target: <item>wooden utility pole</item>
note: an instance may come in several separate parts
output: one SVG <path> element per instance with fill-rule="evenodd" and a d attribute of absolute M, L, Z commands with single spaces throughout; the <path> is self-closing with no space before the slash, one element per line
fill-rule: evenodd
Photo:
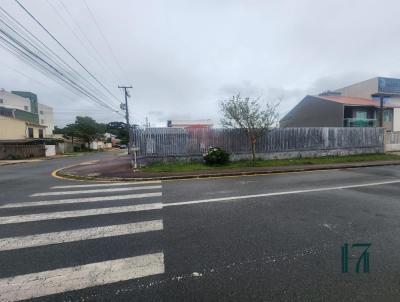
<path fill-rule="evenodd" d="M 128 100 L 127 102 L 128 97 L 130 97 L 129 93 L 127 89 L 128 89 L 132 88 L 131 84 L 130 86 L 118 86 L 118 88 L 120 88 L 124 90 L 125 102 L 125 104 L 122 103 L 121 105 L 125 105 L 120 108 L 125 110 L 126 120 L 126 126 L 128 133 L 128 140 L 129 138 L 128 145 L 128 154 L 131 154 L 131 131 L 130 126 L 129 115 Z"/>
<path fill-rule="evenodd" d="M 380 122 L 379 126 L 382 127 L 383 127 L 384 121 L 384 96 L 382 93 L 380 96 Z"/>

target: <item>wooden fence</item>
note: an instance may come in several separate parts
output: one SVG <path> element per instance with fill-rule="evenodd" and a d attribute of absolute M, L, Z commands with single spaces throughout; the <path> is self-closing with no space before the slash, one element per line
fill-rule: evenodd
<path fill-rule="evenodd" d="M 232 154 L 251 154 L 251 146 L 247 137 L 243 131 L 235 129 L 195 129 L 165 128 L 149 128 L 147 129 L 136 129 L 132 131 L 133 145 L 137 148 L 139 156 L 156 156 L 160 157 L 171 156 L 192 156 L 204 154 L 210 146 L 216 147 L 220 147 Z M 256 153 L 275 153 L 280 152 L 320 150 L 347 149 L 380 148 L 383 150 L 384 138 L 384 130 L 381 128 L 277 128 L 267 133 L 258 139 L 256 146 Z"/>
<path fill-rule="evenodd" d="M 0 160 L 15 159 L 21 159 L 35 157 L 44 157 L 45 155 L 45 146 L 43 145 L 20 145 L 4 144 L 0 144 Z"/>

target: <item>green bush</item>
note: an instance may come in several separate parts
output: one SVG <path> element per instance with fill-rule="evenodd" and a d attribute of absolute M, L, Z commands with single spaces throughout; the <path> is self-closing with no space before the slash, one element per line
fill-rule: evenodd
<path fill-rule="evenodd" d="M 229 153 L 218 147 L 210 147 L 208 151 L 203 157 L 204 160 L 206 164 L 211 165 L 223 165 L 228 163 L 229 161 L 229 157 L 230 157 Z"/>
<path fill-rule="evenodd" d="M 19 160 L 23 159 L 23 157 L 19 155 L 9 154 L 7 157 L 8 160 Z"/>

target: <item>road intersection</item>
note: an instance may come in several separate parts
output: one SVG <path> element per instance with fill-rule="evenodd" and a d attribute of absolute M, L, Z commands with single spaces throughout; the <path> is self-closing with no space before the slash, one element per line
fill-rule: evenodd
<path fill-rule="evenodd" d="M 400 229 L 400 168 L 394 166 L 260 176 L 180 181 L 133 183 L 125 182 L 97 183 L 57 179 L 50 176 L 51 170 L 76 162 L 76 158 L 65 159 L 1 167 L 0 175 L 0 301 L 16 301 L 27 299 L 34 301 L 323 301 L 337 301 L 346 299 L 354 301 L 395 301 L 398 296 L 400 257 L 396 251 L 400 248 L 398 233 Z M 340 250 L 343 243 L 371 242 L 370 274 L 341 273 Z M 89 157 L 100 158 L 107 155 L 97 154 Z"/>

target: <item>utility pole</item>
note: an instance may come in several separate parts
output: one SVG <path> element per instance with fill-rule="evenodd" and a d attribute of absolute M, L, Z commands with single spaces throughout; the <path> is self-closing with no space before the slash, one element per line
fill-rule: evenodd
<path fill-rule="evenodd" d="M 384 96 L 382 93 L 380 96 L 380 121 L 379 126 L 382 127 L 383 127 L 384 119 Z"/>
<path fill-rule="evenodd" d="M 125 102 L 125 104 L 122 103 L 120 107 L 125 110 L 126 120 L 126 126 L 128 133 L 128 140 L 129 138 L 128 147 L 128 154 L 131 154 L 131 133 L 130 128 L 129 113 L 128 102 L 127 100 L 129 96 L 130 98 L 129 92 L 126 90 L 132 88 L 131 84 L 130 86 L 118 86 L 118 88 L 120 88 L 124 90 Z"/>
<path fill-rule="evenodd" d="M 385 97 L 389 97 L 392 95 L 387 93 L 381 92 L 377 92 L 379 93 L 372 94 L 372 97 L 378 97 L 379 99 L 379 115 L 378 119 L 379 123 L 378 125 L 379 127 L 383 127 L 384 125 L 384 110 L 385 104 L 384 106 L 385 101 Z"/>

